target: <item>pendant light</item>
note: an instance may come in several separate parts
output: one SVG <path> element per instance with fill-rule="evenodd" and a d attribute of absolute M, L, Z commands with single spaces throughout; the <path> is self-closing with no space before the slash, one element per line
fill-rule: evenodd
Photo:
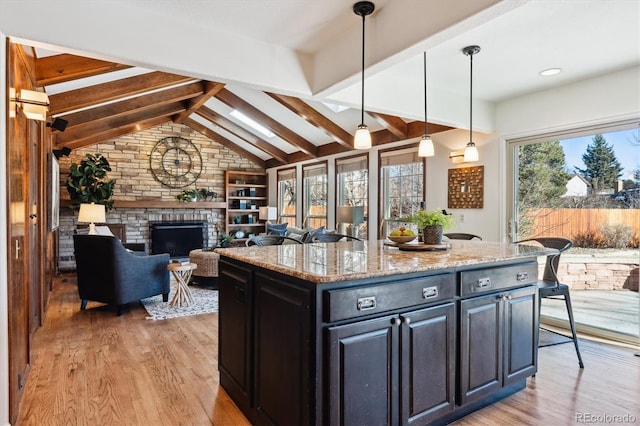
<path fill-rule="evenodd" d="M 371 139 L 371 135 L 367 127 L 364 123 L 364 80 L 365 58 L 365 17 L 373 12 L 375 8 L 374 4 L 369 1 L 361 1 L 353 4 L 353 10 L 355 14 L 362 17 L 362 78 L 361 101 L 361 123 L 358 127 L 354 139 L 354 149 L 368 149 L 372 147 Z"/>
<path fill-rule="evenodd" d="M 434 147 L 433 142 L 430 137 L 428 133 L 427 106 L 427 79 L 426 56 L 426 52 L 423 52 L 424 88 L 424 112 L 425 110 L 424 119 L 425 131 L 423 136 L 422 136 L 419 144 L 418 153 L 418 157 L 430 157 L 434 156 Z"/>
<path fill-rule="evenodd" d="M 470 112 L 469 141 L 466 146 L 464 152 L 464 162 L 474 162 L 479 160 L 478 150 L 475 144 L 472 140 L 472 121 L 473 81 L 473 55 L 474 55 L 480 52 L 480 47 L 476 45 L 468 46 L 463 49 L 463 53 L 470 57 Z"/>

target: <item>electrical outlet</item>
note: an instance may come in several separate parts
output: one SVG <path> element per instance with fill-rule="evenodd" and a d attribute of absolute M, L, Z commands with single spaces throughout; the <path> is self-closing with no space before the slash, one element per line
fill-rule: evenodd
<path fill-rule="evenodd" d="M 465 214 L 461 213 L 459 215 L 459 223 L 464 223 L 464 215 Z"/>

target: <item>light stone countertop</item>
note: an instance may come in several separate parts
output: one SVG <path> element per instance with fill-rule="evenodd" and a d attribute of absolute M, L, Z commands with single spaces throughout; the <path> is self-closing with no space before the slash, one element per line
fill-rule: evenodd
<path fill-rule="evenodd" d="M 418 272 L 422 272 L 509 261 L 546 255 L 558 251 L 537 246 L 520 245 L 494 242 L 452 240 L 450 249 L 437 251 L 402 251 L 395 247 L 384 246 L 384 241 L 353 241 L 333 243 L 290 244 L 270 246 L 257 246 L 219 249 L 215 250 L 220 256 L 238 260 L 253 265 L 318 284 L 351 280 L 364 279 Z"/>

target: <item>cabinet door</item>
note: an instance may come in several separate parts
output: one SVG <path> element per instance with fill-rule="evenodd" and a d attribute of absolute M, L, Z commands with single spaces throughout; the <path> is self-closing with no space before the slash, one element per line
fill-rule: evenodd
<path fill-rule="evenodd" d="M 328 418 L 325 424 L 338 425 L 386 425 L 398 423 L 398 348 L 399 320 L 398 316 L 387 316 L 381 318 L 328 328 Z"/>
<path fill-rule="evenodd" d="M 235 401 L 248 407 L 251 405 L 250 391 L 251 387 L 250 379 L 251 331 L 251 288 L 250 284 L 251 272 L 247 270 L 230 265 L 221 259 L 219 263 L 220 268 L 219 289 L 219 362 L 220 380 L 222 385 Z"/>
<path fill-rule="evenodd" d="M 402 323 L 401 344 L 400 348 L 402 360 L 400 367 L 401 371 L 400 394 L 401 408 L 401 424 L 426 424 L 453 410 L 455 402 L 455 353 L 456 347 L 455 304 L 449 303 L 444 305 L 406 313 L 401 316 Z"/>
<path fill-rule="evenodd" d="M 464 300 L 460 302 L 460 376 L 459 403 L 464 404 L 474 401 L 498 390 L 502 387 L 502 368 L 503 364 L 502 335 L 503 329 L 502 325 L 503 311 L 502 295 L 493 294 Z"/>
<path fill-rule="evenodd" d="M 509 292 L 504 298 L 505 310 L 505 340 L 504 386 L 528 377 L 536 373 L 537 369 L 538 309 L 537 290 L 535 286 Z"/>
<path fill-rule="evenodd" d="M 301 425 L 310 423 L 310 377 L 313 373 L 310 358 L 310 292 L 306 289 L 286 283 L 256 272 L 254 280 L 255 290 L 255 407 L 270 423 L 284 425 Z"/>

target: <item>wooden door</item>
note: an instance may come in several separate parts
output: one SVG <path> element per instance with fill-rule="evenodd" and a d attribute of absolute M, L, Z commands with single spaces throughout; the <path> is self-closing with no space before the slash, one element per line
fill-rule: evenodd
<path fill-rule="evenodd" d="M 7 170 L 8 230 L 8 270 L 9 352 L 9 395 L 10 411 L 9 416 L 11 423 L 15 421 L 29 363 L 29 295 L 27 281 L 29 277 L 27 257 L 28 241 L 28 182 L 29 170 L 27 161 L 28 153 L 28 121 L 20 110 L 16 110 L 14 114 L 9 114 L 7 133 Z M 8 78 L 10 87 L 20 87 L 29 78 L 22 64 L 24 59 L 15 45 L 9 44 L 9 67 Z"/>
<path fill-rule="evenodd" d="M 27 187 L 28 208 L 27 227 L 28 236 L 27 259 L 33 260 L 28 265 L 29 313 L 29 334 L 33 333 L 40 327 L 42 317 L 41 276 L 41 265 L 45 258 L 40 243 L 40 217 L 39 213 L 40 205 L 40 181 L 41 177 L 40 168 L 40 151 L 42 144 L 41 126 L 40 122 L 33 120 L 27 120 L 28 128 L 28 155 L 26 161 L 29 183 Z"/>

